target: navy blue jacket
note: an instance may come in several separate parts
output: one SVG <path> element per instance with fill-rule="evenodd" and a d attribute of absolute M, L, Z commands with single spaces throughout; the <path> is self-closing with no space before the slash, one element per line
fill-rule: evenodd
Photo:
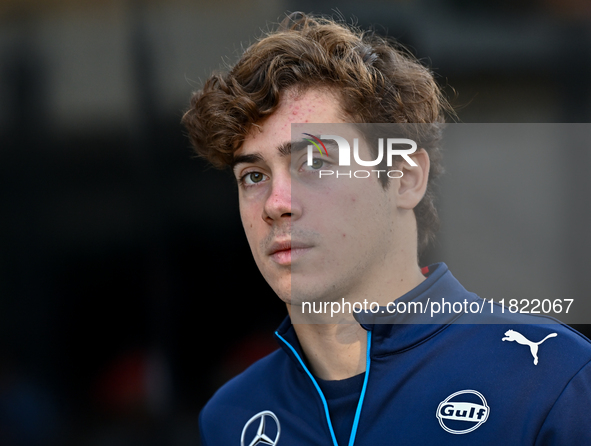
<path fill-rule="evenodd" d="M 485 306 L 487 324 L 471 315 L 441 315 L 434 324 L 386 324 L 378 319 L 362 323 L 368 334 L 368 357 L 366 374 L 348 445 L 591 445 L 591 342 L 573 329 L 543 316 L 518 316 L 501 312 L 497 305 L 491 313 L 488 302 Z M 290 446 L 337 446 L 328 407 L 316 380 L 304 364 L 302 352 L 290 320 L 286 319 L 275 334 L 282 348 L 259 361 L 223 386 L 204 407 L 200 416 L 201 438 L 205 446 L 246 446 L 267 445 Z M 436 264 L 425 282 L 397 300 L 411 302 L 441 301 L 482 303 L 482 299 L 464 289 L 443 264 Z"/>

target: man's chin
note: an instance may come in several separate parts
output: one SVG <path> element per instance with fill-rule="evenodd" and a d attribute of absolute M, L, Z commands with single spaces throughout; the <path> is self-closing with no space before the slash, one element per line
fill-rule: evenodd
<path fill-rule="evenodd" d="M 287 304 L 291 304 L 292 299 L 291 286 L 291 274 L 289 272 L 282 274 L 263 274 L 263 276 L 269 285 L 280 299 Z"/>

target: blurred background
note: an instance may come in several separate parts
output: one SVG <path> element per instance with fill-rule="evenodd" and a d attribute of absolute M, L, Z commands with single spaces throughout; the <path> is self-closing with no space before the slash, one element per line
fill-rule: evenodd
<path fill-rule="evenodd" d="M 260 275 L 250 255 L 237 212 L 237 191 L 231 174 L 211 169 L 193 156 L 180 121 L 191 94 L 212 71 L 234 62 L 241 49 L 291 10 L 339 15 L 362 26 L 398 39 L 436 72 L 462 122 L 590 123 L 591 117 L 591 4 L 586 0 L 414 0 L 353 2 L 246 0 L 0 0 L 0 444 L 4 446 L 37 445 L 197 445 L 199 409 L 219 386 L 255 360 L 276 348 L 271 335 L 286 311 Z M 469 159 L 448 149 L 446 178 L 441 181 L 442 230 L 437 244 L 421 259 L 423 264 L 444 260 L 469 289 L 489 298 L 533 288 L 537 296 L 591 298 L 586 269 L 591 245 L 590 227 L 591 161 L 587 139 L 555 147 L 555 154 L 544 153 L 548 176 L 534 170 L 539 164 L 527 164 L 536 153 L 522 153 L 513 170 L 502 170 L 510 164 L 481 150 Z M 560 194 L 544 195 L 558 183 Z M 588 325 L 576 326 L 589 336 Z"/>

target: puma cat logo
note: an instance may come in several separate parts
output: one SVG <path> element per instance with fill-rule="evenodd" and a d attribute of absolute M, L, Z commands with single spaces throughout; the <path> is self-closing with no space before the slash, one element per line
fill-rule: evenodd
<path fill-rule="evenodd" d="M 508 330 L 505 334 L 506 337 L 502 338 L 502 341 L 515 341 L 522 345 L 529 345 L 531 353 L 534 359 L 534 365 L 538 365 L 538 358 L 537 354 L 538 350 L 538 346 L 549 338 L 557 336 L 557 333 L 552 333 L 547 336 L 542 340 L 536 343 L 531 341 L 526 338 L 520 333 L 513 330 Z"/>

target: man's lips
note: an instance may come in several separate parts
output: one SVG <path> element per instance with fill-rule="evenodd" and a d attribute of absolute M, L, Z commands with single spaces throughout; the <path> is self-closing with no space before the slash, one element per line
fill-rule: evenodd
<path fill-rule="evenodd" d="M 290 265 L 294 259 L 304 254 L 309 249 L 311 248 L 311 245 L 301 242 L 286 240 L 284 241 L 277 241 L 272 244 L 267 251 L 267 254 L 276 262 L 281 265 Z"/>

